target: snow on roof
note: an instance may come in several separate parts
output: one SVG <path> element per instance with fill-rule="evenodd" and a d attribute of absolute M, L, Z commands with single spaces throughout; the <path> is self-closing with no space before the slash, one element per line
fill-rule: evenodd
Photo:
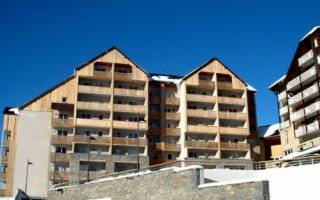
<path fill-rule="evenodd" d="M 314 152 L 320 151 L 320 146 L 315 146 L 317 147 L 314 147 L 307 149 L 303 151 L 295 152 L 287 155 L 281 158 L 281 160 L 286 160 L 295 158 L 301 156 L 306 155 L 312 153 L 316 153 Z"/>
<path fill-rule="evenodd" d="M 164 75 L 158 74 L 156 75 L 151 75 L 151 79 L 154 81 L 165 82 L 177 84 L 181 84 L 180 83 L 182 79 L 181 78 L 177 78 L 177 76 Z"/>
<path fill-rule="evenodd" d="M 255 92 L 257 92 L 257 90 L 252 86 L 250 84 L 246 83 L 248 91 L 249 90 Z"/>
<path fill-rule="evenodd" d="M 277 132 L 278 130 L 279 132 L 279 125 L 278 123 L 276 124 L 269 125 L 263 126 L 261 126 L 257 128 L 258 136 L 261 138 L 265 138 L 271 136 Z"/>
<path fill-rule="evenodd" d="M 200 188 L 204 188 L 218 186 L 230 185 L 235 184 L 246 183 L 262 181 L 267 181 L 267 179 L 266 178 L 254 177 L 252 178 L 247 178 L 234 180 L 226 181 L 217 182 L 209 183 L 202 184 L 197 187 Z"/>
<path fill-rule="evenodd" d="M 270 85 L 268 89 L 270 89 L 280 82 L 284 80 L 286 77 L 286 75 L 281 76 L 280 78 Z"/>
<path fill-rule="evenodd" d="M 9 110 L 9 111 L 15 113 L 17 115 L 19 115 L 19 108 L 12 108 L 10 109 Z"/>
<path fill-rule="evenodd" d="M 304 40 L 306 38 L 318 29 L 320 28 L 320 26 L 316 26 L 312 28 L 305 36 L 300 39 L 300 41 Z"/>

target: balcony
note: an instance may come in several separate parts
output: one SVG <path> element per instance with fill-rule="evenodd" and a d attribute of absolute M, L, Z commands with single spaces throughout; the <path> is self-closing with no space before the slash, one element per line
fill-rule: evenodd
<path fill-rule="evenodd" d="M 77 109 L 93 110 L 106 111 L 110 110 L 110 104 L 108 103 L 92 102 L 84 102 L 78 101 L 77 105 Z"/>
<path fill-rule="evenodd" d="M 51 138 L 51 144 L 56 145 L 72 145 L 73 140 L 73 136 L 64 136 L 52 135 Z"/>
<path fill-rule="evenodd" d="M 224 104 L 239 105 L 246 105 L 246 101 L 248 101 L 244 98 L 239 98 L 229 97 L 225 97 L 219 96 L 218 99 L 218 103 L 220 104 Z"/>
<path fill-rule="evenodd" d="M 299 121 L 304 118 L 304 111 L 305 110 L 301 109 L 295 112 L 291 113 L 290 117 L 291 121 L 293 121 L 294 122 Z"/>
<path fill-rule="evenodd" d="M 187 128 L 187 132 L 192 133 L 201 133 L 216 134 L 218 132 L 218 128 L 217 127 L 212 125 L 213 126 L 209 125 L 188 125 Z"/>
<path fill-rule="evenodd" d="M 288 102 L 289 106 L 294 106 L 298 105 L 302 103 L 302 94 L 301 92 L 299 93 L 294 96 L 290 98 L 289 98 Z"/>
<path fill-rule="evenodd" d="M 95 137 L 93 136 L 95 140 L 91 140 L 92 145 L 93 144 L 97 144 L 110 145 L 110 137 Z M 88 136 L 82 135 L 75 135 L 74 138 L 74 142 L 79 143 L 88 143 Z"/>
<path fill-rule="evenodd" d="M 216 96 L 207 95 L 191 94 L 187 94 L 187 101 L 194 102 L 200 102 L 215 103 L 216 101 Z"/>
<path fill-rule="evenodd" d="M 133 79 L 133 74 L 131 73 L 126 73 L 114 72 L 114 79 L 118 81 L 132 81 Z"/>
<path fill-rule="evenodd" d="M 50 180 L 60 181 L 64 181 L 63 182 L 69 181 L 69 175 L 70 173 L 66 171 L 58 171 L 52 172 L 54 171 L 50 171 L 49 175 Z"/>
<path fill-rule="evenodd" d="M 77 118 L 76 121 L 76 126 L 89 127 L 95 127 L 104 128 L 108 128 L 112 125 L 111 124 L 110 120 L 106 119 L 101 120 L 97 119 L 89 119 L 81 118 Z"/>
<path fill-rule="evenodd" d="M 146 113 L 146 106 L 142 105 L 137 105 L 121 104 L 114 104 L 113 106 L 114 112 L 118 112 L 135 113 Z"/>
<path fill-rule="evenodd" d="M 300 67 L 302 67 L 310 65 L 312 62 L 313 64 L 313 58 L 314 56 L 312 48 L 311 50 L 310 50 L 299 58 L 298 59 L 298 63 Z"/>
<path fill-rule="evenodd" d="M 212 110 L 208 110 L 196 109 L 187 109 L 187 116 L 190 117 L 208 118 L 217 118 L 217 112 Z"/>
<path fill-rule="evenodd" d="M 166 112 L 164 113 L 165 115 L 165 119 L 168 120 L 176 120 L 174 121 L 180 120 L 180 113 L 174 112 Z"/>
<path fill-rule="evenodd" d="M 304 125 L 302 126 L 301 126 L 296 129 L 295 129 L 294 133 L 295 131 L 295 136 L 298 137 L 300 137 L 306 135 L 307 131 L 306 128 L 308 128 Z"/>
<path fill-rule="evenodd" d="M 223 134 L 238 135 L 249 135 L 249 131 L 248 128 L 236 127 L 220 127 L 220 133 Z"/>
<path fill-rule="evenodd" d="M 10 143 L 10 138 L 4 138 L 3 145 L 5 147 L 9 147 Z"/>
<path fill-rule="evenodd" d="M 175 97 L 166 97 L 165 100 L 165 104 L 168 105 L 179 105 L 180 103 L 180 99 Z"/>
<path fill-rule="evenodd" d="M 113 123 L 113 127 L 117 129 L 132 129 L 137 130 L 138 124 L 137 122 L 129 121 L 122 121 L 114 120 Z M 144 131 L 142 130 L 147 130 L 148 128 L 148 124 L 145 122 L 144 121 L 140 121 L 139 124 L 139 130 Z"/>
<path fill-rule="evenodd" d="M 63 110 L 71 112 L 75 111 L 74 110 L 74 104 L 70 103 L 62 102 L 52 102 L 51 104 L 51 108 L 54 110 Z"/>
<path fill-rule="evenodd" d="M 310 116 L 316 114 L 318 110 L 319 112 L 320 108 L 320 101 L 316 101 L 318 102 L 313 103 L 306 107 L 305 108 L 305 115 L 309 117 Z"/>
<path fill-rule="evenodd" d="M 302 94 L 303 92 L 303 99 L 308 100 L 318 96 L 319 94 L 319 88 L 318 83 L 315 83 L 315 84 L 309 87 L 304 90 L 303 90 Z"/>
<path fill-rule="evenodd" d="M 147 96 L 146 92 L 145 90 L 141 90 L 127 89 L 119 88 L 115 88 L 114 91 L 114 95 L 119 96 L 126 96 L 135 97 L 139 97 L 143 98 Z"/>
<path fill-rule="evenodd" d="M 203 141 L 197 140 L 199 141 L 192 141 L 189 140 L 185 141 L 185 143 L 187 148 L 205 149 L 217 149 L 218 147 L 218 142 L 210 141 Z"/>
<path fill-rule="evenodd" d="M 281 122 L 280 125 L 280 130 L 282 130 L 290 126 L 290 122 L 288 121 L 284 121 L 286 122 Z"/>
<path fill-rule="evenodd" d="M 70 128 L 73 128 L 74 124 L 74 120 L 72 119 L 64 119 L 56 118 L 52 118 L 51 123 L 52 127 Z"/>
<path fill-rule="evenodd" d="M 299 76 L 295 78 L 288 82 L 286 87 L 287 89 L 287 91 L 291 91 L 296 89 L 300 87 L 301 86 L 300 83 L 300 78 Z"/>
<path fill-rule="evenodd" d="M 111 95 L 112 93 L 111 88 L 107 87 L 88 86 L 82 85 L 78 85 L 78 93 L 90 94 L 107 95 Z"/>
<path fill-rule="evenodd" d="M 164 135 L 169 136 L 180 136 L 180 128 L 165 128 L 164 131 L 165 131 Z"/>
<path fill-rule="evenodd" d="M 112 73 L 109 71 L 101 71 L 93 70 L 93 77 L 91 78 L 106 80 L 111 80 L 112 78 Z"/>
<path fill-rule="evenodd" d="M 180 152 L 181 150 L 181 146 L 180 144 L 172 143 L 166 143 L 162 142 L 160 143 L 156 143 L 156 145 L 155 145 L 157 150 L 159 150 L 167 152 Z"/>
<path fill-rule="evenodd" d="M 221 142 L 220 144 L 220 148 L 224 150 L 248 150 L 249 148 L 249 144 L 247 143 L 231 143 Z"/>
<path fill-rule="evenodd" d="M 229 89 L 233 89 L 233 87 L 232 82 L 217 82 L 217 85 L 218 89 L 223 89 L 228 90 Z"/>
<path fill-rule="evenodd" d="M 206 80 L 199 80 L 199 86 L 206 88 L 210 88 L 214 89 L 215 87 L 215 82 L 214 81 Z"/>
<path fill-rule="evenodd" d="M 287 112 L 288 114 L 288 108 L 289 110 L 288 106 L 284 106 L 285 107 L 281 107 L 279 110 L 279 112 L 280 116 L 285 115 Z"/>
<path fill-rule="evenodd" d="M 317 120 L 307 125 L 307 133 L 310 134 L 311 134 L 319 130 L 319 120 L 318 122 Z"/>
<path fill-rule="evenodd" d="M 54 163 L 57 162 L 70 162 L 70 154 L 66 153 L 57 153 L 51 152 L 50 155 L 50 162 Z"/>
<path fill-rule="evenodd" d="M 247 118 L 247 113 L 235 112 L 229 112 L 219 111 L 219 118 L 223 119 L 227 119 L 242 120 L 246 120 Z"/>
<path fill-rule="evenodd" d="M 304 84 L 306 84 L 313 81 L 317 78 L 317 73 L 316 66 L 314 66 L 312 67 L 303 73 L 301 75 L 301 82 Z"/>
<path fill-rule="evenodd" d="M 112 137 L 112 145 L 117 146 L 137 146 L 137 139 L 133 138 L 117 137 Z M 146 146 L 148 143 L 146 139 L 139 139 L 139 146 Z"/>
<path fill-rule="evenodd" d="M 1 172 L 0 173 L 0 180 L 6 180 L 7 176 L 7 173 Z"/>
<path fill-rule="evenodd" d="M 278 94 L 278 101 L 281 101 L 286 99 L 286 94 L 287 96 L 286 91 L 284 91 Z"/>

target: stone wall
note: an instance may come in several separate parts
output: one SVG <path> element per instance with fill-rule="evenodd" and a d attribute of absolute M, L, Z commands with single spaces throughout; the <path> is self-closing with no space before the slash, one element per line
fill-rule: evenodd
<path fill-rule="evenodd" d="M 102 198 L 110 198 L 113 200 L 137 199 L 141 200 L 158 199 L 174 200 L 175 199 L 199 199 L 203 200 L 210 199 L 226 199 L 230 200 L 237 199 L 267 200 L 269 197 L 268 182 L 264 181 L 258 182 L 251 182 L 231 185 L 213 186 L 207 184 L 203 184 L 203 168 L 188 167 L 186 168 L 168 168 L 164 170 L 153 171 L 142 174 L 137 174 L 120 177 L 107 180 L 102 180 L 85 184 L 62 188 L 56 191 L 49 191 L 49 200 L 60 200 L 75 199 L 84 200 Z"/>

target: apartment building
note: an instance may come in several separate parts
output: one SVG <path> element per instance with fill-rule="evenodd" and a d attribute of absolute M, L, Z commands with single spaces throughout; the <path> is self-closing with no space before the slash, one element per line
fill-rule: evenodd
<path fill-rule="evenodd" d="M 297 48 L 290 65 L 287 73 L 269 87 L 277 96 L 279 112 L 280 130 L 281 143 L 283 151 L 281 155 L 285 158 L 301 155 L 307 152 L 311 153 L 314 152 L 319 151 L 320 141 L 319 133 L 320 107 L 319 79 L 320 65 L 320 27 L 315 27 L 300 40 Z"/>
<path fill-rule="evenodd" d="M 2 162 L 5 171 L 0 176 L 5 187 L 1 190 L 3 196 L 11 196 L 17 188 L 24 189 L 28 184 L 27 193 L 31 195 L 46 197 L 48 188 L 55 184 L 74 181 L 80 179 L 88 179 L 88 170 L 90 179 L 110 173 L 133 169 L 140 167 L 168 162 L 176 160 L 182 160 L 199 163 L 213 167 L 220 165 L 225 166 L 247 167 L 257 152 L 254 148 L 256 139 L 255 89 L 243 81 L 215 57 L 185 76 L 177 76 L 148 73 L 136 64 L 117 48 L 113 47 L 75 69 L 74 75 L 18 108 L 6 108 L 4 112 L 3 151 Z"/>

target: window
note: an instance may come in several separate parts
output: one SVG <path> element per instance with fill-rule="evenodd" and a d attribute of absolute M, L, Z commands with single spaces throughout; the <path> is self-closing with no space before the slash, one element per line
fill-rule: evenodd
<path fill-rule="evenodd" d="M 173 159 L 172 158 L 172 154 L 169 154 L 167 155 L 169 160 Z"/>
<path fill-rule="evenodd" d="M 104 118 L 103 115 L 99 115 L 99 120 L 102 120 Z"/>
<path fill-rule="evenodd" d="M 103 136 L 103 132 L 102 131 L 98 131 L 98 135 L 99 137 Z"/>
<path fill-rule="evenodd" d="M 67 97 L 62 97 L 62 102 L 66 103 L 67 101 Z"/>
<path fill-rule="evenodd" d="M 88 130 L 83 133 L 87 136 L 90 136 L 90 131 Z"/>
<path fill-rule="evenodd" d="M 58 130 L 57 133 L 57 135 L 62 136 L 67 136 L 68 135 L 68 131 L 66 130 Z"/>
<path fill-rule="evenodd" d="M 56 151 L 54 152 L 59 153 L 66 153 L 66 147 L 56 147 Z"/>

